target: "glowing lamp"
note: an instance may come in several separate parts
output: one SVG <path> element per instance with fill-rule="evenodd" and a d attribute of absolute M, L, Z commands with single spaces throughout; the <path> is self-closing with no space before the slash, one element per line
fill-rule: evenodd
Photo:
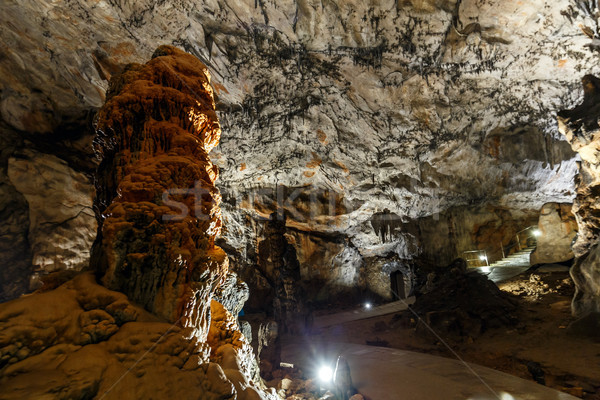
<path fill-rule="evenodd" d="M 319 369 L 318 374 L 319 380 L 324 383 L 330 382 L 332 379 L 333 375 L 333 371 L 331 367 L 327 366 L 323 366 Z"/>

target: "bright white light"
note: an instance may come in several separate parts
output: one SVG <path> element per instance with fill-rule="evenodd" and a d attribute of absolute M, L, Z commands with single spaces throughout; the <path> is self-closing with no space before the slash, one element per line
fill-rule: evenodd
<path fill-rule="evenodd" d="M 323 382 L 330 382 L 333 376 L 333 369 L 328 366 L 323 366 L 319 369 L 318 376 L 319 374 L 319 379 Z"/>
<path fill-rule="evenodd" d="M 485 273 L 489 273 L 491 272 L 491 268 L 489 267 L 480 267 L 481 272 Z"/>
<path fill-rule="evenodd" d="M 536 229 L 537 230 L 533 230 L 533 235 L 537 237 L 541 236 L 541 231 Z"/>
<path fill-rule="evenodd" d="M 487 260 L 487 257 L 484 255 L 480 255 L 479 258 L 482 262 L 483 261 Z"/>
<path fill-rule="evenodd" d="M 364 305 L 364 306 L 366 310 L 370 310 L 372 308 L 372 304 L 370 302 L 366 302 Z"/>

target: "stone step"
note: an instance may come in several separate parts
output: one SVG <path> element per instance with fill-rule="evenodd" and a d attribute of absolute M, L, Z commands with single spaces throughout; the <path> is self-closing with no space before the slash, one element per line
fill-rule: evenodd
<path fill-rule="evenodd" d="M 531 247 L 522 250 L 516 253 L 510 255 L 489 265 L 490 268 L 497 267 L 515 267 L 530 266 L 530 256 L 535 247 Z"/>
<path fill-rule="evenodd" d="M 488 268 L 499 267 L 517 267 L 530 266 L 530 256 L 533 251 L 536 247 L 529 247 L 523 249 L 516 253 L 514 253 L 502 259 L 489 264 Z"/>

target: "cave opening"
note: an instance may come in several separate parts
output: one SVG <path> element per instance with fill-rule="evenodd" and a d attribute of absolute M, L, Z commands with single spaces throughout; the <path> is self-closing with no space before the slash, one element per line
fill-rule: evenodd
<path fill-rule="evenodd" d="M 392 272 L 390 275 L 391 289 L 393 295 L 396 300 L 405 299 L 409 296 L 406 290 L 407 282 L 407 278 L 400 270 Z"/>

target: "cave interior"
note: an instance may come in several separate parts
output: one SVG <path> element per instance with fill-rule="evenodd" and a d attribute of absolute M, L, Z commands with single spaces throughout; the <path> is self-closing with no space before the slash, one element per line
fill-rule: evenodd
<path fill-rule="evenodd" d="M 600 6 L 597 0 L 377 0 L 213 0 L 108 0 L 8 0 L 0 3 L 0 218 L 0 399 L 230 399 L 234 400 L 569 399 L 600 400 L 600 62 Z"/>

